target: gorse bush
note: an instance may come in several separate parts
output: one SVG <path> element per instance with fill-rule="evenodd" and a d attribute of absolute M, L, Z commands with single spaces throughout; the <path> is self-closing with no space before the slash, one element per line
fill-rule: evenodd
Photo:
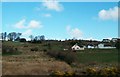
<path fill-rule="evenodd" d="M 80 76 L 77 74 L 76 74 L 75 70 L 74 72 L 66 71 L 68 72 L 60 71 L 55 71 L 51 72 L 50 76 L 51 75 L 52 77 L 83 77 L 81 76 L 85 77 L 83 76 L 88 77 L 120 77 L 119 74 L 120 76 L 120 70 L 119 69 L 115 67 L 111 67 L 101 68 L 98 69 L 94 67 L 90 67 L 90 68 L 85 69 L 85 73 L 80 75 Z"/>
<path fill-rule="evenodd" d="M 98 70 L 99 69 L 93 68 L 87 68 L 86 70 L 86 74 L 90 76 L 96 76 L 109 77 L 118 77 L 119 73 L 120 74 L 119 70 L 115 67 L 104 67 L 106 68 L 102 68 Z"/>
<path fill-rule="evenodd" d="M 53 71 L 50 75 L 50 76 L 55 77 L 74 77 L 75 75 L 75 73 L 74 72 L 66 71 L 68 72 L 60 71 Z"/>

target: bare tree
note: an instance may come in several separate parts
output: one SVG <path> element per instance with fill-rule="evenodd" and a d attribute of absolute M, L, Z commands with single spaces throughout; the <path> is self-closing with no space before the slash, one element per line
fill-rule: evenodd
<path fill-rule="evenodd" d="M 16 41 L 14 40 L 21 37 L 20 36 L 23 34 L 21 33 L 12 32 L 7 35 L 8 39 L 8 40 L 12 41 Z"/>
<path fill-rule="evenodd" d="M 6 40 L 7 34 L 7 32 L 4 32 L 3 35 L 3 40 Z"/>
<path fill-rule="evenodd" d="M 3 40 L 4 36 L 3 37 L 4 33 L 0 33 L 0 39 Z"/>
<path fill-rule="evenodd" d="M 41 35 L 40 38 L 40 40 L 43 40 L 41 41 L 45 40 L 45 36 L 43 35 Z"/>
<path fill-rule="evenodd" d="M 22 33 L 17 33 L 16 36 L 15 40 L 18 41 L 20 41 L 20 35 L 21 37 Z"/>
<path fill-rule="evenodd" d="M 33 41 L 34 37 L 33 35 L 28 36 L 30 37 L 31 41 Z"/>

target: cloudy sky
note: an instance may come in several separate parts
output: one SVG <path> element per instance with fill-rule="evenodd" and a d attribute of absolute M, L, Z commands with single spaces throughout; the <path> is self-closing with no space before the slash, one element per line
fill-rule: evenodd
<path fill-rule="evenodd" d="M 109 38 L 118 37 L 118 25 L 117 21 L 118 15 L 118 7 L 117 2 L 61 2 L 55 1 L 49 2 L 45 0 L 44 2 L 3 2 L 2 5 L 2 31 L 5 32 L 5 31 L 9 33 L 10 32 L 21 32 L 22 34 L 21 38 L 22 37 L 29 38 L 29 35 L 46 35 L 44 36 L 48 39 L 69 39 L 74 37 L 78 39 L 94 39 L 101 40 L 104 38 Z"/>

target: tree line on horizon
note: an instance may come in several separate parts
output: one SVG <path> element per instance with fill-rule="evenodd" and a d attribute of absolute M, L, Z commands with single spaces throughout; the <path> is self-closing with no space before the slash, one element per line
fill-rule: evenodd
<path fill-rule="evenodd" d="M 26 38 L 21 38 L 19 37 L 23 34 L 21 33 L 17 32 L 19 33 L 15 32 L 11 32 L 7 34 L 7 32 L 3 32 L 1 33 L 0 34 L 0 39 L 2 39 L 2 41 L 15 41 L 26 42 Z M 89 44 L 87 43 L 91 44 L 94 44 L 99 42 L 101 41 L 89 40 L 84 40 L 70 39 L 65 39 L 65 42 L 70 43 L 70 45 L 75 45 L 73 44 L 78 43 L 80 45 Z M 41 42 L 46 40 L 47 41 L 45 38 L 45 36 L 44 35 L 40 35 L 36 36 L 30 35 L 29 37 L 31 40 L 27 42 L 37 43 L 41 43 Z M 117 49 L 120 49 L 120 39 L 118 39 L 117 42 L 113 43 L 111 42 L 109 43 L 114 44 Z M 50 40 L 53 41 L 62 41 L 60 40 Z"/>
<path fill-rule="evenodd" d="M 21 41 L 25 42 L 26 40 L 26 38 L 21 38 L 19 37 L 23 34 L 21 33 L 17 32 L 19 33 L 15 32 L 11 32 L 7 34 L 7 32 L 3 32 L 1 33 L 0 34 L 0 39 L 3 41 Z M 41 41 L 45 40 L 45 36 L 44 35 L 40 35 L 36 36 L 31 35 L 28 37 L 32 40 L 30 41 Z"/>

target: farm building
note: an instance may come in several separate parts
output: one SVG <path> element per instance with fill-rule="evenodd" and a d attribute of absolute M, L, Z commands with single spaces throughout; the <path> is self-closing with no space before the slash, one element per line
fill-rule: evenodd
<path fill-rule="evenodd" d="M 81 46 L 81 47 L 77 45 L 77 42 L 75 45 L 70 48 L 73 50 L 84 50 L 84 47 Z"/>
<path fill-rule="evenodd" d="M 105 49 L 114 48 L 116 47 L 113 47 L 110 45 L 102 43 L 100 43 L 99 45 L 98 43 L 98 48 Z"/>

